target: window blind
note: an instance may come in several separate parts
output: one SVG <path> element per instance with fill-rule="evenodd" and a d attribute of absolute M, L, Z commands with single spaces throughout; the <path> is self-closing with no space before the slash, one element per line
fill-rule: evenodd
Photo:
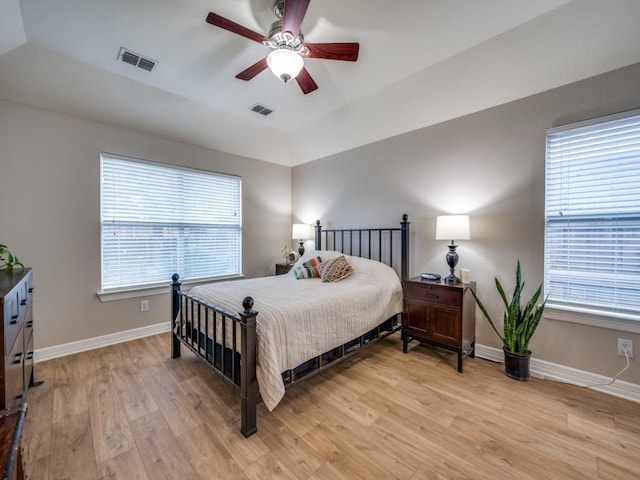
<path fill-rule="evenodd" d="M 102 291 L 169 282 L 173 273 L 179 273 L 182 279 L 194 279 L 241 274 L 241 179 L 238 177 L 130 159 L 103 153 L 101 157 L 101 201 Z"/>
<path fill-rule="evenodd" d="M 545 289 L 551 302 L 608 312 L 640 315 L 640 109 L 630 112 L 548 130 L 546 150 L 545 263 Z"/>

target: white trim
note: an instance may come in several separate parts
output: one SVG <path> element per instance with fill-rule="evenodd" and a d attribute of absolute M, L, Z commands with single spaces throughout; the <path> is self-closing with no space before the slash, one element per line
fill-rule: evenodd
<path fill-rule="evenodd" d="M 598 391 L 618 397 L 640 403 L 640 385 L 628 382 L 617 380 L 612 385 L 599 385 L 610 382 L 612 378 L 597 374 L 580 370 L 531 357 L 530 366 L 530 372 L 533 377 L 558 381 L 584 387 L 591 385 L 600 384 L 591 388 Z M 504 358 L 502 349 L 476 344 L 475 356 L 496 362 L 503 363 Z"/>
<path fill-rule="evenodd" d="M 73 354 L 95 349 L 128 341 L 171 331 L 171 323 L 168 321 L 161 323 L 101 336 L 55 346 L 34 350 L 34 362 L 37 363 Z"/>
<path fill-rule="evenodd" d="M 574 129 L 598 124 L 640 115 L 640 109 L 632 109 L 630 110 L 624 111 L 617 113 L 594 118 L 586 120 L 563 125 L 547 129 L 547 133 L 554 133 Z"/>
<path fill-rule="evenodd" d="M 640 321 L 638 321 L 636 316 L 619 314 L 614 313 L 607 315 L 597 311 L 553 304 L 547 304 L 543 315 L 545 319 L 568 322 L 633 333 L 640 333 Z"/>

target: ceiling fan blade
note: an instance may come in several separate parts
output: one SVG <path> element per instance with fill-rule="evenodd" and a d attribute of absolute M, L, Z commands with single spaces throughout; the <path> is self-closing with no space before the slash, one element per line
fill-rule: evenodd
<path fill-rule="evenodd" d="M 300 28 L 308 6 L 311 0 L 285 0 L 284 13 L 282 21 L 282 32 L 290 31 L 294 37 L 298 36 Z"/>
<path fill-rule="evenodd" d="M 313 79 L 305 67 L 304 67 L 296 77 L 296 80 L 301 89 L 304 94 L 310 93 L 318 89 L 318 86 Z"/>
<path fill-rule="evenodd" d="M 216 26 L 254 41 L 261 43 L 265 40 L 264 36 L 232 21 L 210 11 L 206 19 L 207 23 Z"/>
<path fill-rule="evenodd" d="M 359 43 L 305 43 L 304 45 L 309 49 L 310 53 L 307 58 L 316 58 L 336 60 L 349 61 L 353 62 L 357 61 L 359 52 Z"/>
<path fill-rule="evenodd" d="M 267 61 L 266 57 L 265 57 L 238 74 L 237 73 L 236 78 L 247 81 L 249 81 L 268 67 Z"/>

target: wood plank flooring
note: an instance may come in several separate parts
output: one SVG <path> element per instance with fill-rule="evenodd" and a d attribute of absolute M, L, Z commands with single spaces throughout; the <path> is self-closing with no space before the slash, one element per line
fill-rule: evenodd
<path fill-rule="evenodd" d="M 40 363 L 36 367 L 36 378 L 46 383 L 29 391 L 23 444 L 26 472 L 30 480 L 136 479 L 390 479 L 413 480 L 436 479 L 632 479 L 640 476 L 640 405 L 576 386 L 535 379 L 522 383 L 506 378 L 501 365 L 478 359 L 465 359 L 464 374 L 457 374 L 454 355 L 412 342 L 409 354 L 402 354 L 399 335 L 391 336 L 337 366 L 290 389 L 273 413 L 258 405 L 258 433 L 247 440 L 239 432 L 239 403 L 234 391 L 184 348 L 182 359 L 169 359 L 170 336 L 164 334 Z"/>

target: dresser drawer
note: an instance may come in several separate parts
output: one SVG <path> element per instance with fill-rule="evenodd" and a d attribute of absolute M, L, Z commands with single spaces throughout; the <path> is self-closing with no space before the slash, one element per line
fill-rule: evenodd
<path fill-rule="evenodd" d="M 431 303 L 436 303 L 448 305 L 459 305 L 461 301 L 462 290 L 458 289 L 451 289 L 440 285 L 424 283 L 422 284 L 416 284 L 408 281 L 405 285 L 405 294 L 406 298 Z"/>
<path fill-rule="evenodd" d="M 5 404 L 1 408 L 7 408 L 18 404 L 22 402 L 23 388 L 23 374 L 24 346 L 21 338 L 16 341 L 6 359 L 5 364 Z"/>
<path fill-rule="evenodd" d="M 22 334 L 24 338 L 25 344 L 32 335 L 33 331 L 33 311 L 30 309 L 26 314 L 24 318 L 23 327 L 23 334 Z"/>
<path fill-rule="evenodd" d="M 16 337 L 20 329 L 20 325 L 23 319 L 20 314 L 19 298 L 17 290 L 13 289 L 4 299 L 4 311 L 3 315 L 4 321 L 4 352 L 9 352 L 15 342 Z"/>
<path fill-rule="evenodd" d="M 32 303 L 32 293 L 33 291 L 32 276 L 31 272 L 28 272 L 20 283 L 18 287 L 19 303 L 19 307 L 22 314 L 31 307 Z"/>

